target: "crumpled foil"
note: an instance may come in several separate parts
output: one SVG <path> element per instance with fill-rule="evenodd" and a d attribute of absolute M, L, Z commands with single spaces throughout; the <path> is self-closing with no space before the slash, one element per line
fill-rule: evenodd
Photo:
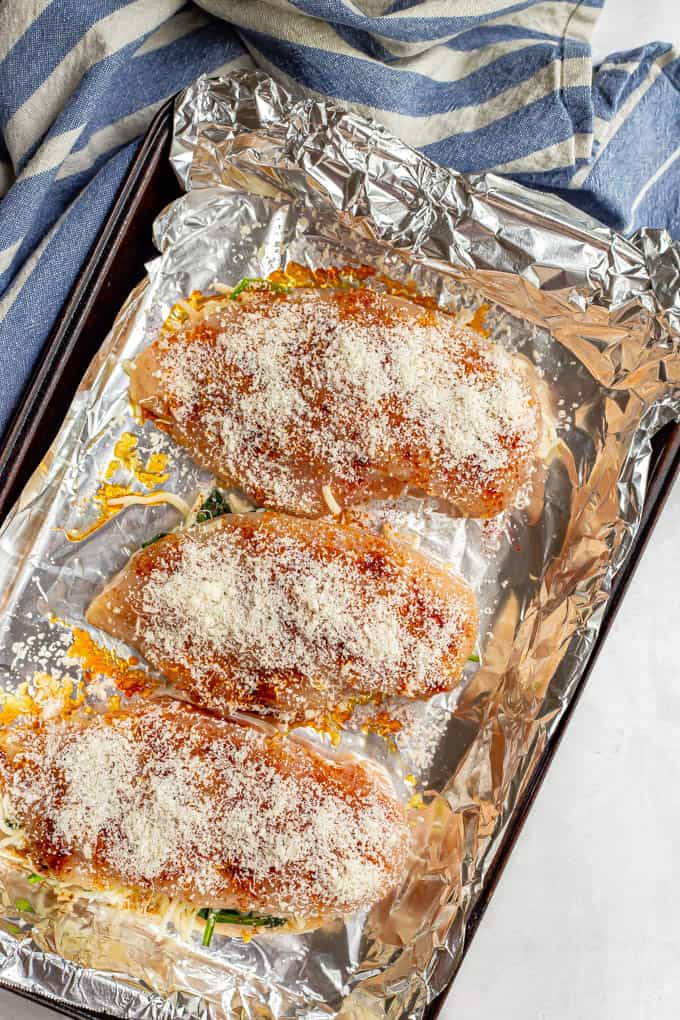
<path fill-rule="evenodd" d="M 79 667 L 66 654 L 70 632 L 60 621 L 81 626 L 88 600 L 147 537 L 179 520 L 172 507 L 130 507 L 79 543 L 67 540 L 66 531 L 87 525 L 91 498 L 123 432 L 136 434 L 142 458 L 163 449 L 170 455 L 168 488 L 190 500 L 210 479 L 151 425 L 136 425 L 127 402 L 124 362 L 146 344 L 180 297 L 249 275 L 263 276 L 293 260 L 313 268 L 365 264 L 468 317 L 484 303 L 490 335 L 534 364 L 550 428 L 541 466 L 514 507 L 495 521 L 451 520 L 426 501 L 407 499 L 371 507 L 374 519 L 421 535 L 423 550 L 450 563 L 474 585 L 481 608 L 480 666 L 470 665 L 460 690 L 424 705 L 393 707 L 403 724 L 395 751 L 357 725 L 343 736 L 343 745 L 382 760 L 399 781 L 410 772 L 424 793 L 417 858 L 394 896 L 371 911 L 311 934 L 261 937 L 249 943 L 217 938 L 209 950 L 148 919 L 93 901 L 77 901 L 57 912 L 44 891 L 28 921 L 11 906 L 26 887 L 12 869 L 1 865 L 0 982 L 107 1015 L 160 1020 L 217 1020 L 234 1017 L 419 1017 L 456 972 L 470 916 L 533 770 L 573 694 L 595 639 L 614 575 L 628 554 L 644 501 L 652 435 L 680 413 L 680 255 L 667 234 L 648 230 L 628 241 L 557 199 L 487 174 L 466 178 L 429 161 L 377 125 L 330 102 L 293 95 L 260 72 L 242 72 L 225 79 L 201 79 L 178 97 L 172 163 L 187 192 L 158 217 L 154 237 L 161 253 L 122 311 L 80 387 L 57 439 L 1 531 L 0 548 L 2 607 L 0 667 L 5 686 L 13 687 L 40 671 L 79 677 Z M 18 925 L 33 938 L 16 939 L 4 922 Z"/>

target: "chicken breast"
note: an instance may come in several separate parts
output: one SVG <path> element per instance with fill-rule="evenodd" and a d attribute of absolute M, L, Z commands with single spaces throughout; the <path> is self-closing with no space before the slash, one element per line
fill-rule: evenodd
<path fill-rule="evenodd" d="M 160 700 L 108 715 L 79 716 L 4 730 L 0 736 L 0 788 L 4 796 L 6 821 L 22 831 L 30 865 L 59 879 L 77 880 L 92 888 L 122 887 L 181 898 L 197 906 L 256 914 L 245 921 L 256 929 L 278 928 L 292 918 L 326 918 L 350 913 L 381 898 L 399 880 L 410 847 L 410 832 L 404 810 L 382 768 L 350 757 L 332 759 L 297 741 L 281 739 L 243 721 L 222 721 L 180 702 Z"/>
<path fill-rule="evenodd" d="M 308 520 L 271 512 L 231 514 L 165 537 L 138 552 L 92 603 L 86 613 L 88 622 L 129 643 L 195 703 L 226 714 L 240 709 L 298 722 L 342 705 L 352 698 L 394 695 L 423 699 L 455 686 L 476 639 L 478 619 L 474 596 L 466 584 L 407 545 L 382 538 L 356 526 L 343 526 L 326 519 Z"/>
<path fill-rule="evenodd" d="M 410 492 L 439 498 L 461 516 L 489 517 L 509 506 L 535 460 L 539 434 L 539 404 L 520 362 L 502 349 L 443 313 L 427 310 L 406 300 L 365 289 L 341 290 L 302 288 L 287 294 L 261 290 L 207 303 L 199 321 L 157 339 L 132 362 L 129 395 L 144 413 L 189 450 L 196 461 L 230 484 L 239 486 L 261 505 L 314 517 L 337 507 Z"/>

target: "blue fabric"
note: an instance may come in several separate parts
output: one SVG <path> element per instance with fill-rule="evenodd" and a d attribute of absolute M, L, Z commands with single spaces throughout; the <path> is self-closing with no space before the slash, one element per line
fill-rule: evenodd
<path fill-rule="evenodd" d="M 0 431 L 4 430 L 55 319 L 111 205 L 143 133 L 161 103 L 199 75 L 254 65 L 365 110 L 433 159 L 462 171 L 494 170 L 529 185 L 555 192 L 616 228 L 629 232 L 643 225 L 665 227 L 680 238 L 680 59 L 668 44 L 656 43 L 612 56 L 593 71 L 589 41 L 603 0 L 481 0 L 476 15 L 456 13 L 456 0 L 300 0 L 200 0 L 200 4 L 166 0 L 7 0 L 0 8 L 0 296 Z"/>

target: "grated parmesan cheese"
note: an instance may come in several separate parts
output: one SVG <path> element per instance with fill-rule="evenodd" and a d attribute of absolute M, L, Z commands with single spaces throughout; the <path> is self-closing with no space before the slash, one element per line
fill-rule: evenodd
<path fill-rule="evenodd" d="M 153 417 L 172 423 L 174 437 L 189 446 L 203 465 L 251 494 L 260 504 L 306 513 L 324 513 L 330 491 L 335 505 L 375 495 L 393 495 L 408 487 L 446 500 L 463 512 L 486 517 L 504 508 L 524 478 L 538 441 L 538 409 L 535 395 L 517 361 L 504 350 L 441 314 L 368 290 L 341 291 L 301 289 L 288 295 L 251 292 L 234 301 L 219 299 L 204 309 L 201 320 L 160 339 L 137 358 L 131 382 L 131 395 Z"/>
<path fill-rule="evenodd" d="M 294 741 L 283 742 L 247 725 L 216 720 L 176 702 L 148 703 L 128 713 L 48 724 L 46 728 L 5 733 L 0 783 L 7 802 L 6 815 L 22 825 L 31 858 L 57 877 L 85 876 L 94 885 L 111 882 L 186 899 L 196 904 L 251 909 L 279 916 L 347 913 L 372 903 L 396 882 L 404 863 L 410 841 L 403 808 L 395 798 L 385 774 L 372 765 L 323 758 Z"/>
<path fill-rule="evenodd" d="M 88 609 L 88 621 L 133 644 L 198 704 L 225 712 L 240 708 L 304 719 L 305 711 L 333 708 L 352 695 L 396 694 L 424 698 L 455 685 L 476 637 L 476 611 L 472 594 L 465 583 L 425 560 L 405 545 L 390 543 L 359 528 L 342 527 L 324 520 L 305 521 L 271 513 L 226 516 L 209 525 L 198 525 L 140 553 Z"/>

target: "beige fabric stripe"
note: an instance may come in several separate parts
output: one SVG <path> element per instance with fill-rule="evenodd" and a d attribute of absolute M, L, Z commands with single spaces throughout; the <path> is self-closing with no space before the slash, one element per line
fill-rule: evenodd
<path fill-rule="evenodd" d="M 514 160 L 501 164 L 493 168 L 493 172 L 507 174 L 538 172 L 573 165 L 575 158 L 581 158 L 581 153 L 590 143 L 592 136 L 588 134 L 577 134 L 545 148 Z"/>
<path fill-rule="evenodd" d="M 164 98 L 108 125 L 92 135 L 85 146 L 65 159 L 57 175 L 57 179 L 62 179 L 90 168 L 101 155 L 124 144 L 144 131 L 155 113 L 165 100 Z"/>
<path fill-rule="evenodd" d="M 6 142 L 16 164 L 22 157 L 41 136 L 45 134 L 86 72 L 94 65 L 158 26 L 183 5 L 183 0 L 135 0 L 137 1 L 97 22 L 79 41 L 42 84 L 11 117 L 6 127 Z"/>
<path fill-rule="evenodd" d="M 208 14 L 194 8 L 186 11 L 182 11 L 167 21 L 156 31 L 152 33 L 135 53 L 135 58 L 160 49 L 172 43 L 211 22 Z"/>
<path fill-rule="evenodd" d="M 3 273 L 11 263 L 14 256 L 20 247 L 23 240 L 23 236 L 12 245 L 0 252 L 0 273 Z"/>
<path fill-rule="evenodd" d="M 0 60 L 4 59 L 16 43 L 31 25 L 34 20 L 40 15 L 51 2 L 51 0 L 19 0 L 18 3 L 7 2 L 0 5 Z"/>
<path fill-rule="evenodd" d="M 68 156 L 84 128 L 84 124 L 76 128 L 50 138 L 38 149 L 21 174 L 19 179 L 24 180 L 60 165 Z"/>

